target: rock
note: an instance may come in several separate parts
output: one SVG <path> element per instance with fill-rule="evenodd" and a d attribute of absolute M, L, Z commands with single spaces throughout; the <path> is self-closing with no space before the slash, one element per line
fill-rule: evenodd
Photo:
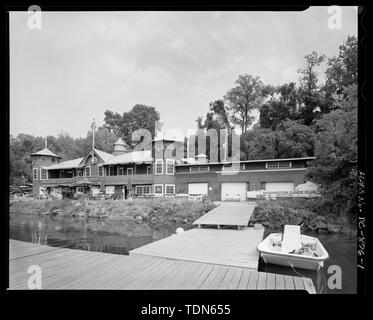
<path fill-rule="evenodd" d="M 324 230 L 328 230 L 328 224 L 327 224 L 324 222 L 320 221 L 316 223 L 315 228 L 317 230 L 323 229 Z"/>
<path fill-rule="evenodd" d="M 54 215 L 60 214 L 61 210 L 60 212 L 60 209 L 55 209 L 57 210 L 53 210 L 52 213 Z"/>
<path fill-rule="evenodd" d="M 263 229 L 264 228 L 262 224 L 258 223 L 255 223 L 254 225 L 254 229 Z"/>
<path fill-rule="evenodd" d="M 186 218 L 181 221 L 184 223 L 188 223 L 188 218 L 187 220 Z"/>
<path fill-rule="evenodd" d="M 184 232 L 184 229 L 180 227 L 179 226 L 176 230 L 176 234 L 179 234 Z"/>
<path fill-rule="evenodd" d="M 143 219 L 142 216 L 138 215 L 135 217 L 136 221 L 136 222 L 141 223 L 142 223 Z"/>
<path fill-rule="evenodd" d="M 328 231 L 333 233 L 337 233 L 341 232 L 342 226 L 338 224 L 333 224 L 329 223 L 328 226 Z"/>

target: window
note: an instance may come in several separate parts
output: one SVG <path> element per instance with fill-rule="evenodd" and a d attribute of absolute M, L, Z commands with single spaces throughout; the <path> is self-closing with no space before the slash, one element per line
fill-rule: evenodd
<path fill-rule="evenodd" d="M 104 176 L 104 173 L 103 166 L 98 166 L 98 175 L 100 176 Z"/>
<path fill-rule="evenodd" d="M 127 168 L 127 175 L 133 175 L 133 168 Z"/>
<path fill-rule="evenodd" d="M 33 170 L 33 180 L 37 180 L 38 178 L 38 170 L 39 169 L 35 168 Z"/>
<path fill-rule="evenodd" d="M 119 175 L 124 175 L 124 167 L 120 167 L 119 170 Z"/>
<path fill-rule="evenodd" d="M 76 175 L 77 173 L 77 176 L 83 176 L 83 170 L 81 169 L 77 169 L 76 173 L 77 171 Z"/>
<path fill-rule="evenodd" d="M 161 185 L 154 185 L 154 193 L 157 194 L 163 194 L 163 185 L 159 184 Z"/>
<path fill-rule="evenodd" d="M 85 176 L 91 176 L 91 167 L 90 166 L 86 166 L 85 169 Z"/>
<path fill-rule="evenodd" d="M 43 169 L 40 169 L 40 180 L 46 180 L 47 178 L 47 170 Z"/>
<path fill-rule="evenodd" d="M 110 176 L 114 176 L 115 175 L 114 168 L 115 170 L 114 166 L 109 166 L 109 174 Z"/>
<path fill-rule="evenodd" d="M 161 159 L 157 159 L 159 160 L 155 160 L 155 173 L 156 175 L 160 175 L 163 174 L 163 160 Z"/>
<path fill-rule="evenodd" d="M 287 162 L 267 162 L 266 164 L 266 168 L 269 169 L 286 168 L 291 168 L 291 166 L 292 166 L 290 161 L 285 161 Z"/>
<path fill-rule="evenodd" d="M 136 191 L 137 196 L 138 195 L 142 195 L 149 194 L 151 193 L 151 186 L 147 185 L 143 185 L 145 186 L 137 186 L 135 187 Z"/>
<path fill-rule="evenodd" d="M 166 162 L 166 174 L 172 174 L 173 176 L 174 172 L 174 165 L 175 161 L 172 159 L 167 159 Z"/>
<path fill-rule="evenodd" d="M 52 162 L 54 163 L 55 162 L 55 158 L 51 158 Z"/>
<path fill-rule="evenodd" d="M 152 174 L 153 173 L 152 168 L 152 166 L 147 166 L 147 174 Z"/>
<path fill-rule="evenodd" d="M 165 185 L 165 193 L 168 194 L 175 194 L 175 185 Z"/>

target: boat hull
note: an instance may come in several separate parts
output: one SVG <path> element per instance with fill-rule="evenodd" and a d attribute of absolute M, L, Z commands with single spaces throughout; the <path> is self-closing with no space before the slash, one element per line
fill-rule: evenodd
<path fill-rule="evenodd" d="M 324 261 L 328 259 L 329 255 L 318 239 L 304 235 L 302 235 L 302 239 L 306 242 L 311 241 L 315 241 L 316 250 L 318 254 L 318 257 L 305 256 L 298 254 L 284 253 L 273 248 L 271 243 L 272 239 L 277 237 L 281 234 L 270 234 L 267 238 L 262 241 L 258 246 L 258 250 L 265 263 L 267 263 L 279 265 L 296 268 L 312 270 L 318 270 L 324 266 Z"/>

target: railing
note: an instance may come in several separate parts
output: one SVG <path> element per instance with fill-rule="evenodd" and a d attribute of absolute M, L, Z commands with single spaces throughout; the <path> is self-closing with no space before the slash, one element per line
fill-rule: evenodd
<path fill-rule="evenodd" d="M 68 184 L 76 182 L 86 177 L 89 181 L 97 183 L 102 182 L 106 184 L 114 183 L 115 184 L 121 183 L 126 185 L 131 177 L 131 184 L 143 183 L 147 183 L 152 184 L 153 182 L 153 174 L 134 174 L 132 175 L 127 175 L 105 176 L 79 176 L 68 178 L 56 178 L 39 180 L 43 183 L 50 184 Z"/>

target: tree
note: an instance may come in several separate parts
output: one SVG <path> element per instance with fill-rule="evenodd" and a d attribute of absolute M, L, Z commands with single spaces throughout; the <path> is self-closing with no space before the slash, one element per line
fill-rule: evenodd
<path fill-rule="evenodd" d="M 353 86 L 347 90 L 348 94 L 340 94 L 340 98 L 336 103 L 335 109 L 329 113 L 324 115 L 315 124 L 314 128 L 317 135 L 315 150 L 316 159 L 309 166 L 307 175 L 309 179 L 317 183 L 321 184 L 321 191 L 330 211 L 338 215 L 348 215 L 353 221 L 356 217 L 357 193 L 357 87 Z"/>
<path fill-rule="evenodd" d="M 346 42 L 339 47 L 339 55 L 336 57 L 329 58 L 327 63 L 328 67 L 326 73 L 327 78 L 324 90 L 328 93 L 342 93 L 343 89 L 351 85 L 357 84 L 358 76 L 358 45 L 356 36 L 352 36 L 347 38 Z"/>
<path fill-rule="evenodd" d="M 317 115 L 322 109 L 323 103 L 322 96 L 320 95 L 318 83 L 318 75 L 316 69 L 325 59 L 325 55 L 319 55 L 315 50 L 312 53 L 305 56 L 306 62 L 305 66 L 297 71 L 300 75 L 300 83 L 299 93 L 300 101 L 300 111 L 302 119 L 304 119 L 304 124 L 311 125 L 314 119 Z"/>
<path fill-rule="evenodd" d="M 241 132 L 244 134 L 254 119 L 251 113 L 253 110 L 258 108 L 262 103 L 265 97 L 268 93 L 263 83 L 259 77 L 254 77 L 251 75 L 244 74 L 246 75 L 240 75 L 238 79 L 235 82 L 236 86 L 228 91 L 224 98 L 224 99 L 228 106 L 228 111 L 232 113 L 231 118 L 232 123 L 237 125 L 241 128 Z"/>
<path fill-rule="evenodd" d="M 122 116 L 118 113 L 113 112 L 108 110 L 105 111 L 104 125 L 110 132 L 114 133 L 117 137 L 121 137 L 128 145 L 133 146 L 137 143 L 132 142 L 132 135 L 136 130 L 141 129 L 145 129 L 150 131 L 153 139 L 155 135 L 155 123 L 160 120 L 160 116 L 158 111 L 153 107 L 140 104 L 136 104 L 130 111 L 124 112 Z"/>

